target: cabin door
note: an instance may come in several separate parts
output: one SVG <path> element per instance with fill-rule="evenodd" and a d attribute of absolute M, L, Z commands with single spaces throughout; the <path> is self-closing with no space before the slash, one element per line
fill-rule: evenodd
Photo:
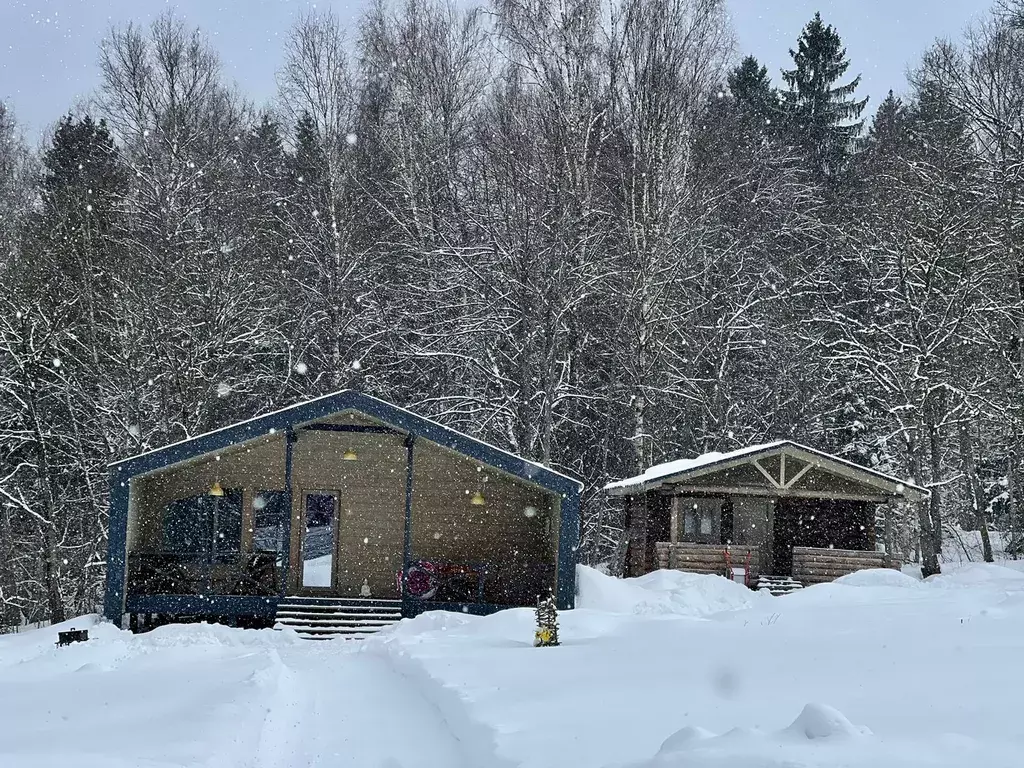
<path fill-rule="evenodd" d="M 302 495 L 303 520 L 301 549 L 302 555 L 301 589 L 319 592 L 333 592 L 336 588 L 338 538 L 338 494 L 332 491 L 305 491 Z"/>
<path fill-rule="evenodd" d="M 775 504 L 775 509 L 772 534 L 772 574 L 776 576 L 792 576 L 793 556 L 793 548 L 796 542 L 799 525 L 799 510 L 791 499 L 781 499 Z"/>

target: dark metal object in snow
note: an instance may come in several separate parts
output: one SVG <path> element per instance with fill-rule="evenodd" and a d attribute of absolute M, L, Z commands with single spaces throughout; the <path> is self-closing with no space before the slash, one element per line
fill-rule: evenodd
<path fill-rule="evenodd" d="M 58 632 L 58 640 L 56 644 L 59 647 L 69 645 L 78 642 L 88 642 L 88 630 L 77 630 L 73 628 L 70 630 Z"/>

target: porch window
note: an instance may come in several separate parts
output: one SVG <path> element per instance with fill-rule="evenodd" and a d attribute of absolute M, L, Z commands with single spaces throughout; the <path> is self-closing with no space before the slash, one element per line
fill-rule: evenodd
<path fill-rule="evenodd" d="M 706 543 L 720 543 L 721 515 L 722 500 L 717 498 L 685 498 L 680 501 L 684 510 L 682 537 L 683 541 Z"/>
<path fill-rule="evenodd" d="M 177 499 L 168 504 L 164 516 L 164 551 L 169 553 L 198 556 L 203 555 L 216 559 L 237 555 L 241 541 L 242 493 L 241 489 L 226 489 L 222 498 L 203 494 Z"/>
<path fill-rule="evenodd" d="M 284 526 L 288 513 L 286 492 L 279 490 L 261 490 L 256 493 L 253 500 L 253 548 L 257 551 L 277 552 L 279 565 L 286 548 L 284 537 Z"/>

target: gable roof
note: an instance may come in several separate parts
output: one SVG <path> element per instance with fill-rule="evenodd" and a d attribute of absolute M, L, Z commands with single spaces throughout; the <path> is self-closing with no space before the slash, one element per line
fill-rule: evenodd
<path fill-rule="evenodd" d="M 109 468 L 123 476 L 132 477 L 157 470 L 271 434 L 277 433 L 346 411 L 357 411 L 409 434 L 423 438 L 492 467 L 559 493 L 579 493 L 582 483 L 566 475 L 469 436 L 381 399 L 352 390 L 342 390 L 337 392 L 300 403 L 111 463 Z"/>
<path fill-rule="evenodd" d="M 730 452 L 710 452 L 697 457 L 670 461 L 650 467 L 642 474 L 607 484 L 604 489 L 613 495 L 631 495 L 643 493 L 671 484 L 682 483 L 708 473 L 720 471 L 742 464 L 750 464 L 762 458 L 783 454 L 793 456 L 811 464 L 818 469 L 847 477 L 876 487 L 886 495 L 917 500 L 929 497 L 930 491 L 913 483 L 801 444 L 791 440 L 778 440 L 768 443 L 746 447 Z"/>

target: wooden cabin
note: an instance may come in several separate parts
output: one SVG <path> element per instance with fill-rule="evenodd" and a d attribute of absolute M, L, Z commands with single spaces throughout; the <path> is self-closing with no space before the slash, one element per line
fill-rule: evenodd
<path fill-rule="evenodd" d="M 636 576 L 661 568 L 720 574 L 740 579 L 752 587 L 763 586 L 775 591 L 828 581 L 862 568 L 899 566 L 876 542 L 876 510 L 879 505 L 903 501 L 922 502 L 930 492 L 914 484 L 787 440 L 724 453 L 717 453 L 655 465 L 641 475 L 608 484 L 607 493 L 625 498 L 627 535 L 626 574 Z"/>
<path fill-rule="evenodd" d="M 426 610 L 443 609 L 485 614 L 509 606 L 533 606 L 539 595 L 555 594 L 558 607 L 571 608 L 575 591 L 575 551 L 579 535 L 579 482 L 366 394 L 345 390 L 112 464 L 110 526 L 105 616 L 118 624 L 127 616 L 133 628 L 146 622 L 203 618 L 257 626 L 273 622 L 285 606 L 292 617 L 333 607 L 351 616 L 363 608 L 375 616 L 411 616 Z"/>

